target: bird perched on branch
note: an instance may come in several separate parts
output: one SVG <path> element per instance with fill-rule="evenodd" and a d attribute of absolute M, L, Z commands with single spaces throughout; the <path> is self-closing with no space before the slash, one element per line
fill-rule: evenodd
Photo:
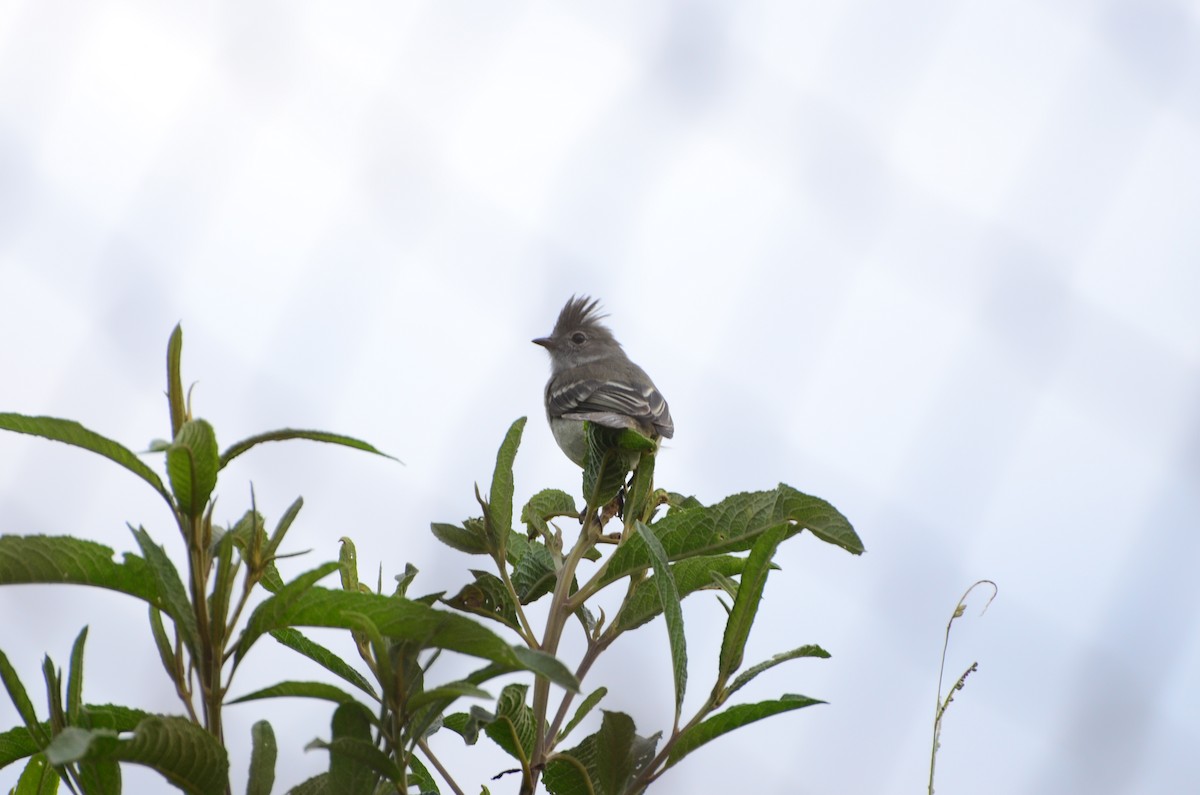
<path fill-rule="evenodd" d="M 545 410 L 555 440 L 564 453 L 577 465 L 584 466 L 587 445 L 583 425 L 584 420 L 615 429 L 631 429 L 650 439 L 673 437 L 673 424 L 667 403 L 645 371 L 629 359 L 609 329 L 599 321 L 606 316 L 599 313 L 599 301 L 586 296 L 571 298 L 562 309 L 550 336 L 532 340 L 547 350 L 551 358 L 551 376 L 545 387 Z"/>

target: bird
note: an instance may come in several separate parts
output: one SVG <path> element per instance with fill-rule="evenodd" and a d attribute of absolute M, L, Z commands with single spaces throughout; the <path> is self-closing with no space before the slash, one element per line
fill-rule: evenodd
<path fill-rule="evenodd" d="M 608 316 L 600 313 L 600 301 L 585 295 L 571 297 L 562 309 L 550 335 L 531 340 L 547 350 L 551 361 L 551 375 L 545 386 L 544 397 L 547 419 L 557 444 L 570 460 L 583 468 L 587 447 L 583 423 L 589 421 L 612 429 L 629 429 L 655 441 L 673 436 L 674 428 L 667 402 L 646 372 L 629 359 L 609 328 L 599 321 Z"/>

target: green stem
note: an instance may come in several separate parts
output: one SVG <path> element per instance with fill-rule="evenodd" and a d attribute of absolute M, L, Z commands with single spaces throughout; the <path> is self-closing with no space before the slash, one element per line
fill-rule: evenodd
<path fill-rule="evenodd" d="M 546 630 L 540 649 L 550 655 L 556 655 L 563 629 L 573 612 L 567 605 L 575 570 L 601 530 L 598 524 L 595 507 L 589 505 L 579 537 L 571 550 L 560 571 L 547 618 Z M 535 789 L 537 776 L 546 759 L 548 751 L 552 749 L 555 740 L 546 731 L 546 721 L 550 683 L 547 678 L 538 676 L 535 681 L 533 706 L 535 726 L 535 746 L 529 765 L 530 773 L 528 777 L 531 792 Z"/>

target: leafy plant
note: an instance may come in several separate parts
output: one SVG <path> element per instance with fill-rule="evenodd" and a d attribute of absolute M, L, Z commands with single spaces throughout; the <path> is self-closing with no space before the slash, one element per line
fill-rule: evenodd
<path fill-rule="evenodd" d="M 267 441 L 307 439 L 385 455 L 364 441 L 326 432 L 286 429 L 252 436 L 220 452 L 212 424 L 194 416 L 181 379 L 182 332 L 177 326 L 168 343 L 168 403 L 171 439 L 150 445 L 165 461 L 166 481 L 129 449 L 70 420 L 0 413 L 0 429 L 61 441 L 103 456 L 139 476 L 167 502 L 179 535 L 172 554 L 145 528 L 129 526 L 137 549 L 114 561 L 112 550 L 95 542 L 63 536 L 0 536 L 0 584 L 69 583 L 115 590 L 146 602 L 154 645 L 183 708 L 180 715 L 153 715 L 129 707 L 90 703 L 83 698 L 84 627 L 72 650 L 66 675 L 47 657 L 43 670 L 48 700 L 43 719 L 2 651 L 0 677 L 23 723 L 0 734 L 0 767 L 25 760 L 16 794 L 54 793 L 63 781 L 73 793 L 118 793 L 123 762 L 150 766 L 183 792 L 230 794 L 224 706 L 283 697 L 315 698 L 332 704 L 331 733 L 308 747 L 329 752 L 329 770 L 289 790 L 296 795 L 401 793 L 464 792 L 427 742 L 443 728 L 473 744 L 483 734 L 514 758 L 521 793 L 635 795 L 691 753 L 724 734 L 764 718 L 822 702 L 795 694 L 753 703 L 729 702 L 753 678 L 791 659 L 830 656 L 817 645 L 803 645 L 746 668 L 743 654 L 778 547 L 803 532 L 858 555 L 864 547 L 846 519 L 828 503 L 782 484 L 771 490 L 738 494 L 711 505 L 654 487 L 655 442 L 628 431 L 616 432 L 588 424 L 588 453 L 582 479 L 584 508 L 559 489 L 537 492 L 516 515 L 513 465 L 526 421 L 519 418 L 504 436 L 487 496 L 475 488 L 481 514 L 457 524 L 433 523 L 432 533 L 453 549 L 485 560 L 456 594 L 408 595 L 418 570 L 409 564 L 389 592 L 360 582 L 354 544 L 343 538 L 339 558 L 283 578 L 284 541 L 303 504 L 298 498 L 270 530 L 254 504 L 228 528 L 213 524 L 214 499 L 221 470 L 235 457 Z M 661 616 L 666 627 L 675 697 L 669 728 L 643 737 L 628 715 L 604 710 L 597 731 L 578 740 L 571 736 L 607 695 L 600 687 L 575 704 L 588 671 L 619 637 Z M 715 680 L 698 710 L 683 713 L 689 668 L 681 599 L 703 590 L 714 591 L 728 612 Z M 289 680 L 231 699 L 231 681 L 252 650 L 266 635 L 315 664 L 337 681 Z M 277 751 L 271 725 L 263 719 L 252 728 L 247 795 L 266 795 L 274 789 Z M 347 630 L 362 664 L 352 664 L 300 631 L 307 626 Z M 445 649 L 479 659 L 482 666 L 463 678 L 437 681 L 435 664 Z M 570 669 L 555 657 L 572 621 L 587 640 L 584 654 Z M 594 608 L 601 593 L 624 593 L 612 616 Z M 484 699 L 495 707 L 452 710 L 463 698 Z M 541 620 L 526 608 L 542 599 L 549 603 Z M 507 679 L 496 696 L 483 688 L 501 677 Z M 340 588 L 318 584 L 336 572 Z"/>
<path fill-rule="evenodd" d="M 816 537 L 858 555 L 864 547 L 846 519 L 828 503 L 782 484 L 768 491 L 737 494 L 712 506 L 653 487 L 655 444 L 630 431 L 615 432 L 588 424 L 589 453 L 582 479 L 586 505 L 581 515 L 570 495 L 550 489 L 534 495 L 520 513 L 525 532 L 512 529 L 512 466 L 525 421 L 514 422 L 501 446 L 489 498 L 476 494 L 483 514 L 457 525 L 433 524 L 434 535 L 458 551 L 489 558 L 496 574 L 473 569 L 474 581 L 446 603 L 501 624 L 531 647 L 556 655 L 565 628 L 574 616 L 586 637 L 586 649 L 574 672 L 579 681 L 618 637 L 664 615 L 671 655 L 676 707 L 669 732 L 640 736 L 629 715 L 604 711 L 599 731 L 564 749 L 568 735 L 605 696 L 603 688 L 591 693 L 567 722 L 576 693 L 568 691 L 552 706 L 548 680 L 538 677 L 529 700 L 524 686 L 510 686 L 501 693 L 493 713 L 479 708 L 446 716 L 445 725 L 473 743 L 481 730 L 519 763 L 522 793 L 534 793 L 541 781 L 553 795 L 638 793 L 689 754 L 720 735 L 766 717 L 822 702 L 790 693 L 774 700 L 727 706 L 729 698 L 762 672 L 794 658 L 830 656 L 817 645 L 805 645 L 743 670 L 743 653 L 778 545 L 806 529 Z M 682 714 L 689 665 L 680 599 L 701 590 L 715 590 L 731 598 L 717 676 L 704 703 L 689 717 Z M 600 592 L 623 587 L 624 597 L 613 616 L 596 618 L 587 607 Z M 551 600 L 544 627 L 535 632 L 524 608 L 547 596 Z M 551 520 L 582 518 L 578 537 L 570 545 Z M 606 521 L 622 513 L 621 532 L 604 536 Z M 628 453 L 635 450 L 637 463 L 626 487 Z M 584 560 L 595 563 L 588 577 L 580 576 Z M 598 551 L 605 544 L 614 548 L 607 556 Z"/>

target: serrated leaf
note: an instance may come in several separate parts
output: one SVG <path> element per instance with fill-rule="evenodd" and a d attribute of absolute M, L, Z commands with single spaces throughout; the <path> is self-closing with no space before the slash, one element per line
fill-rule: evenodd
<path fill-rule="evenodd" d="M 471 570 L 471 574 L 475 577 L 475 581 L 463 587 L 457 595 L 444 601 L 451 607 L 498 621 L 508 627 L 519 632 L 520 626 L 515 604 L 505 584 L 496 576 L 484 571 Z"/>
<path fill-rule="evenodd" d="M 688 558 L 669 565 L 681 599 L 697 591 L 716 587 L 712 575 L 739 576 L 745 564 L 745 558 L 731 555 L 719 555 Z M 647 578 L 635 586 L 618 618 L 618 626 L 623 631 L 632 630 L 650 621 L 662 612 L 661 601 L 656 584 Z"/>
<path fill-rule="evenodd" d="M 534 495 L 523 508 L 521 514 L 521 522 L 527 525 L 531 534 L 535 532 L 547 536 L 550 532 L 548 524 L 549 520 L 560 517 L 578 517 L 579 513 L 573 497 L 565 492 L 557 489 L 545 489 Z"/>
<path fill-rule="evenodd" d="M 668 756 L 666 767 L 672 766 L 696 749 L 719 736 L 751 723 L 773 715 L 825 702 L 794 694 L 787 694 L 776 700 L 732 706 L 721 712 L 682 732 Z"/>
<path fill-rule="evenodd" d="M 504 544 L 512 528 L 513 499 L 514 489 L 513 466 L 527 419 L 522 416 L 512 423 L 498 451 L 488 501 L 488 516 L 491 522 L 491 532 L 501 559 L 503 559 Z"/>
<path fill-rule="evenodd" d="M 623 795 L 631 781 L 652 759 L 660 734 L 655 734 L 648 738 L 637 736 L 633 719 L 623 713 L 604 711 L 600 729 L 563 755 L 579 762 L 586 770 L 595 795 Z M 574 768 L 564 758 L 548 762 L 545 772 L 545 784 L 552 795 L 567 795 L 578 791 Z"/>
<path fill-rule="evenodd" d="M 861 542 L 845 518 L 824 500 L 804 494 L 781 483 L 774 491 L 736 494 L 713 506 L 673 510 L 650 527 L 662 543 L 669 562 L 691 557 L 749 550 L 760 534 L 773 527 L 786 527 L 785 539 L 807 529 L 819 538 L 857 554 L 862 552 Z M 643 539 L 634 537 L 618 548 L 611 557 L 602 582 L 606 584 L 651 565 Z"/>
<path fill-rule="evenodd" d="M 606 687 L 599 687 L 585 698 L 580 704 L 571 720 L 560 732 L 558 738 L 560 742 L 568 736 L 572 730 L 573 731 L 608 692 Z"/>
<path fill-rule="evenodd" d="M 153 487 L 173 507 L 170 495 L 157 474 L 131 451 L 118 443 L 86 428 L 77 422 L 58 418 L 42 416 L 29 416 L 13 413 L 0 413 L 0 429 L 36 436 L 81 448 L 105 457 L 137 475 Z"/>
<path fill-rule="evenodd" d="M 90 585 L 124 593 L 143 600 L 163 611 L 170 613 L 166 601 L 159 593 L 153 574 L 144 559 L 127 553 L 120 564 L 113 560 L 114 550 L 98 543 L 62 536 L 22 536 L 0 535 L 0 585 L 19 584 L 67 584 Z"/>
<path fill-rule="evenodd" d="M 86 730 L 68 726 L 46 749 L 47 759 L 55 765 L 84 761 L 120 761 L 144 765 L 157 771 L 176 787 L 194 795 L 223 795 L 228 787 L 228 761 L 224 750 L 212 735 L 187 719 L 167 716 L 151 716 L 142 720 L 128 739 L 121 738 L 115 732 L 105 729 Z"/>
<path fill-rule="evenodd" d="M 335 562 L 328 562 L 297 577 L 272 596 L 260 603 L 251 615 L 237 643 L 235 657 L 235 664 L 242 659 L 256 640 L 265 632 L 286 627 L 292 624 L 286 617 L 295 603 L 321 579 L 339 568 L 339 564 Z"/>
<path fill-rule="evenodd" d="M 338 704 L 356 702 L 355 698 L 334 685 L 322 682 L 287 680 L 224 702 L 229 705 L 271 698 L 292 697 L 308 698 L 328 701 Z"/>
<path fill-rule="evenodd" d="M 771 528 L 758 537 L 749 555 L 740 580 L 737 597 L 727 621 L 719 659 L 718 681 L 723 685 L 742 664 L 745 646 L 755 618 L 768 575 L 772 557 L 788 529 L 783 525 Z"/>
<path fill-rule="evenodd" d="M 263 632 L 290 626 L 311 626 L 359 629 L 359 625 L 347 617 L 356 613 L 369 618 L 385 637 L 419 643 L 426 648 L 441 648 L 494 661 L 510 668 L 531 670 L 547 677 L 561 686 L 577 690 L 578 683 L 568 669 L 554 657 L 522 647 L 513 647 L 485 627 L 467 617 L 433 608 L 418 602 L 391 596 L 333 590 L 312 586 L 293 601 L 264 610 L 270 600 L 265 601 L 248 623 L 246 632 L 254 639 Z"/>
<path fill-rule="evenodd" d="M 761 673 L 784 662 L 794 659 L 806 657 L 829 658 L 830 654 L 819 646 L 808 644 L 786 652 L 774 655 L 769 659 L 745 670 L 734 679 L 725 690 L 721 698 L 722 702 Z"/>
<path fill-rule="evenodd" d="M 511 756 L 524 764 L 530 760 L 535 740 L 535 722 L 532 709 L 526 704 L 527 685 L 512 684 L 505 687 L 498 698 L 494 719 L 483 724 L 484 730 L 491 739 Z"/>
<path fill-rule="evenodd" d="M 268 442 L 295 440 L 307 440 L 338 445 L 377 455 L 403 463 L 398 459 L 381 451 L 364 441 L 347 436 L 318 430 L 305 430 L 285 428 L 252 436 L 237 442 L 220 455 L 219 468 L 224 468 L 233 459 L 257 445 Z"/>
<path fill-rule="evenodd" d="M 652 534 L 644 523 L 637 520 L 635 524 L 639 536 L 643 536 L 654 567 L 654 573 L 651 579 L 657 589 L 666 623 L 671 654 L 675 692 L 675 723 L 678 725 L 687 683 L 687 651 L 679 592 L 666 558 L 666 553 L 657 537 Z"/>
<path fill-rule="evenodd" d="M 539 543 L 527 543 L 527 549 L 513 567 L 512 584 L 522 604 L 529 604 L 554 590 L 558 578 L 553 558 L 547 548 Z"/>
<path fill-rule="evenodd" d="M 481 523 L 473 524 L 468 520 L 462 527 L 445 523 L 431 523 L 431 529 L 434 535 L 438 540 L 456 550 L 473 555 L 482 555 L 488 553 L 488 546 L 486 537 Z"/>
<path fill-rule="evenodd" d="M 329 649 L 313 641 L 293 628 L 287 627 L 273 630 L 269 633 L 275 640 L 315 662 L 319 665 L 377 700 L 378 697 L 374 688 L 366 678 Z"/>
<path fill-rule="evenodd" d="M 310 778 L 289 790 L 287 795 L 336 795 L 329 790 L 328 773 L 322 773 Z"/>
<path fill-rule="evenodd" d="M 191 653 L 194 660 L 198 658 L 198 629 L 190 600 L 179 573 L 161 545 L 157 544 L 143 528 L 129 527 L 141 550 L 156 591 L 160 598 L 152 603 L 165 613 L 172 618 L 182 641 Z"/>
<path fill-rule="evenodd" d="M 621 448 L 620 441 L 625 430 L 608 428 L 589 421 L 583 421 L 586 440 L 586 449 L 583 476 L 583 493 L 590 508 L 597 511 L 614 499 L 624 484 L 625 476 L 630 470 L 629 460 Z"/>
<path fill-rule="evenodd" d="M 130 731 L 143 719 L 148 716 L 144 711 L 111 705 L 87 705 L 81 708 L 81 722 L 84 728 L 106 728 L 115 731 Z M 19 726 L 0 734 L 0 769 L 18 760 L 29 757 L 39 751 L 41 746 L 37 743 L 27 727 Z M 35 730 L 49 742 L 50 736 L 50 726 L 47 720 L 35 724 Z"/>
<path fill-rule="evenodd" d="M 585 765 L 568 752 L 559 752 L 552 755 L 548 761 L 544 779 L 547 791 L 552 795 L 595 795 L 595 791 Z"/>
<path fill-rule="evenodd" d="M 209 498 L 216 485 L 219 459 L 219 451 L 214 430 L 208 422 L 201 418 L 185 421 L 167 451 L 167 468 L 172 490 L 181 511 L 192 518 L 202 514 Z"/>
<path fill-rule="evenodd" d="M 277 745 L 273 730 L 269 722 L 262 720 L 255 723 L 251 728 L 252 740 L 252 747 L 246 795 L 270 795 L 275 781 L 275 768 L 277 756 Z"/>

